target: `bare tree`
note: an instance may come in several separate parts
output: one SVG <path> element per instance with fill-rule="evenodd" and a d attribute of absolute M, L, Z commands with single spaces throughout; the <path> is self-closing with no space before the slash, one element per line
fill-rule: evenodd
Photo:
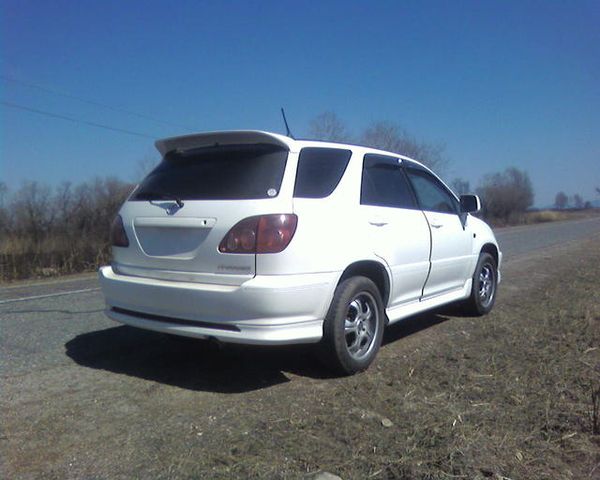
<path fill-rule="evenodd" d="M 5 182 L 1 181 L 0 182 L 0 206 L 3 206 L 5 202 L 7 194 L 8 194 L 8 187 Z"/>
<path fill-rule="evenodd" d="M 451 186 L 451 187 L 456 194 L 460 196 L 461 195 L 467 194 L 471 191 L 470 188 L 470 182 L 461 178 L 457 178 L 452 181 Z"/>
<path fill-rule="evenodd" d="M 15 227 L 18 231 L 32 239 L 35 244 L 39 243 L 52 226 L 55 215 L 54 205 L 51 201 L 51 189 L 47 186 L 34 181 L 32 182 L 25 182 L 19 190 L 15 193 L 15 197 L 11 208 L 14 212 L 16 223 Z"/>
<path fill-rule="evenodd" d="M 74 198 L 72 186 L 71 182 L 63 182 L 56 188 L 54 196 L 55 209 L 60 221 L 68 223 L 70 215 L 72 214 L 74 207 Z"/>
<path fill-rule="evenodd" d="M 141 181 L 151 171 L 157 166 L 161 159 L 156 157 L 158 156 L 151 154 L 147 154 L 139 159 L 136 165 L 132 180 L 137 183 Z"/>
<path fill-rule="evenodd" d="M 514 167 L 510 167 L 503 172 L 487 175 L 483 180 L 477 190 L 477 192 L 482 199 L 484 208 L 483 212 L 486 217 L 491 218 L 500 219 L 508 222 L 515 215 L 523 213 L 533 204 L 534 196 L 533 188 L 527 172 L 518 169 Z"/>
<path fill-rule="evenodd" d="M 102 262 L 107 261 L 109 254 L 109 226 L 119 207 L 131 190 L 132 185 L 113 178 L 97 179 L 74 186 L 66 182 L 54 189 L 36 182 L 27 182 L 5 201 L 4 197 L 0 197 L 0 279 L 12 279 L 79 271 L 94 268 Z"/>
<path fill-rule="evenodd" d="M 582 197 L 578 194 L 575 194 L 573 197 L 573 204 L 576 209 L 582 209 L 584 205 L 584 201 Z"/>
<path fill-rule="evenodd" d="M 444 150 L 443 145 L 429 143 L 418 140 L 403 129 L 397 125 L 391 122 L 376 122 L 367 128 L 362 135 L 360 141 L 364 145 L 396 153 L 410 157 L 421 162 L 439 173 L 444 171 L 447 162 L 442 154 Z"/>
<path fill-rule="evenodd" d="M 309 131 L 309 136 L 317 140 L 345 143 L 352 141 L 352 137 L 344 124 L 334 112 L 328 111 L 320 114 L 310 122 Z"/>
<path fill-rule="evenodd" d="M 561 191 L 556 194 L 555 198 L 555 202 L 554 204 L 557 209 L 565 209 L 568 204 L 568 196 L 563 192 Z"/>
<path fill-rule="evenodd" d="M 446 161 L 442 154 L 444 150 L 443 145 L 429 143 L 418 140 L 396 124 L 392 122 L 381 121 L 371 124 L 358 138 L 358 143 L 368 146 L 404 155 L 419 161 L 438 172 L 442 172 L 446 166 Z M 356 141 L 345 125 L 334 112 L 329 111 L 320 114 L 310 122 L 309 131 L 309 137 L 319 140 L 347 143 Z"/>
<path fill-rule="evenodd" d="M 9 215 L 8 209 L 6 207 L 6 201 L 8 194 L 8 187 L 4 182 L 0 181 L 0 239 L 2 239 L 7 232 L 8 229 Z"/>

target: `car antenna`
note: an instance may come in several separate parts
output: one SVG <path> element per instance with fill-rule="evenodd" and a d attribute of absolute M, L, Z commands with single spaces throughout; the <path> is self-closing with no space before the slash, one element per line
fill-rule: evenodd
<path fill-rule="evenodd" d="M 295 140 L 295 138 L 291 132 L 286 118 L 285 112 L 283 107 L 281 107 L 281 111 L 283 119 L 286 129 L 286 134 L 289 138 L 290 137 Z"/>

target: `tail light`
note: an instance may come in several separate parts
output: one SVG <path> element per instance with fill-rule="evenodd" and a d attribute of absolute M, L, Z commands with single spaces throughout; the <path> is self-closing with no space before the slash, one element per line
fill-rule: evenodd
<path fill-rule="evenodd" d="M 251 217 L 245 219 L 239 222 L 228 232 L 219 245 L 219 251 L 222 253 L 236 253 L 240 254 L 265 253 L 278 253 L 284 250 L 289 244 L 293 237 L 296 230 L 297 222 L 297 216 L 293 214 L 271 214 L 266 215 Z"/>
<path fill-rule="evenodd" d="M 111 245 L 115 246 L 124 247 L 129 247 L 129 242 L 123 223 L 121 215 L 117 215 L 113 221 L 111 227 L 110 235 Z"/>

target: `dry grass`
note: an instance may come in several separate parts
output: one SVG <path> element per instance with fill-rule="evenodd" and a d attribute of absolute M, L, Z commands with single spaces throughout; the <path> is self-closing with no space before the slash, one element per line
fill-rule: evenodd
<path fill-rule="evenodd" d="M 551 222 L 560 221 L 573 220 L 600 215 L 600 209 L 588 209 L 586 210 L 543 210 L 512 214 L 508 219 L 498 219 L 496 218 L 484 219 L 490 224 L 495 227 L 501 227 Z"/>
<path fill-rule="evenodd" d="M 545 210 L 540 211 L 532 212 L 526 212 L 524 222 L 526 224 L 539 223 L 552 222 L 556 221 L 565 220 L 572 218 L 568 213 L 559 211 Z"/>
<path fill-rule="evenodd" d="M 95 270 L 102 264 L 107 262 L 110 257 L 110 246 L 105 238 L 91 238 L 91 236 L 72 238 L 61 235 L 50 235 L 40 241 L 34 243 L 30 238 L 12 236 L 4 238 L 0 245 L 0 282 L 6 282 L 15 280 L 32 278 L 49 277 Z"/>

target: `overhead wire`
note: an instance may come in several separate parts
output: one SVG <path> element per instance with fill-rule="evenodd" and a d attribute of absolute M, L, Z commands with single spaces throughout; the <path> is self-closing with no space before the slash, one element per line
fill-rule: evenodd
<path fill-rule="evenodd" d="M 59 96 L 91 105 L 104 108 L 112 111 L 137 117 L 143 119 L 166 125 L 182 128 L 193 131 L 192 127 L 143 114 L 119 107 L 117 107 L 93 100 L 74 95 L 51 88 L 34 83 L 21 80 L 8 76 L 0 74 L 0 79 L 9 82 L 21 85 L 30 88 L 36 89 L 43 92 Z"/>
<path fill-rule="evenodd" d="M 136 136 L 153 139 L 157 137 L 143 133 L 111 126 L 99 123 L 76 118 L 43 110 L 38 109 L 15 103 L 2 100 L 0 100 L 0 104 L 14 109 L 18 109 L 54 118 L 95 127 Z"/>

